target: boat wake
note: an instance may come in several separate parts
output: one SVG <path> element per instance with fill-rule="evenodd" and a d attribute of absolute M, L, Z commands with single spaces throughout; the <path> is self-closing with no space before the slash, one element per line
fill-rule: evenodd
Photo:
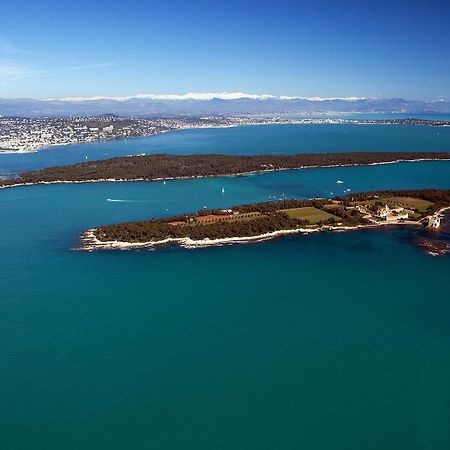
<path fill-rule="evenodd" d="M 106 201 L 109 202 L 127 203 L 145 203 L 149 201 L 143 200 L 137 200 L 119 199 L 115 199 L 107 198 Z"/>

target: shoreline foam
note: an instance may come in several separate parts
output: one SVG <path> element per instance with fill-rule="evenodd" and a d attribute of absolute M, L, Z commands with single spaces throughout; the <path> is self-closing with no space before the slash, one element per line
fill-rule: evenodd
<path fill-rule="evenodd" d="M 404 226 L 410 227 L 415 226 L 421 226 L 418 222 L 384 223 L 379 222 L 365 225 L 348 226 L 340 225 L 335 226 L 329 225 L 325 225 L 315 228 L 300 228 L 280 230 L 253 236 L 210 239 L 208 238 L 196 240 L 188 237 L 178 238 L 168 238 L 158 241 L 136 242 L 114 241 L 100 241 L 95 235 L 96 228 L 92 228 L 82 233 L 80 239 L 81 247 L 73 249 L 79 251 L 118 250 L 149 249 L 174 244 L 187 249 L 214 247 L 218 247 L 227 245 L 257 243 L 288 235 L 299 234 L 305 235 L 327 231 L 336 232 L 342 232 L 378 228 Z"/>

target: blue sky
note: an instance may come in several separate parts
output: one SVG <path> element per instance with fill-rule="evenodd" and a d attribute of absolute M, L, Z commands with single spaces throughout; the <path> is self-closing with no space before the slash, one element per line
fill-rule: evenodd
<path fill-rule="evenodd" d="M 81 1 L 74 2 L 1 0 L 0 8 L 0 97 L 59 98 L 69 96 L 125 96 L 134 94 L 237 91 L 260 94 L 332 97 L 369 96 L 433 100 L 450 98 L 450 1 L 307 1 L 190 1 Z"/>

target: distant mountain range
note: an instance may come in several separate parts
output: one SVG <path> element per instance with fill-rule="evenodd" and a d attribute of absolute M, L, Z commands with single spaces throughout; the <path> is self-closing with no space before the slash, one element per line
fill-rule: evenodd
<path fill-rule="evenodd" d="M 59 99 L 40 100 L 34 99 L 0 99 L 0 116 L 19 116 L 28 117 L 113 114 L 120 115 L 147 116 L 213 115 L 262 114 L 280 114 L 371 113 L 403 113 L 407 114 L 434 113 L 450 113 L 450 101 L 435 101 L 431 102 L 406 100 L 399 98 L 309 98 L 263 95 L 255 95 L 240 93 L 206 93 L 202 94 L 191 93 L 183 95 L 139 95 L 127 97 L 100 97 L 82 98 L 78 97 Z"/>

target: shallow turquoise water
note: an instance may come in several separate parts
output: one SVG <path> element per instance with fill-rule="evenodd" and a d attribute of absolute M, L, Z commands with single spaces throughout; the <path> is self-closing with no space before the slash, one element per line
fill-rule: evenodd
<path fill-rule="evenodd" d="M 373 151 L 450 151 L 450 127 L 407 126 L 389 125 L 340 125 L 332 124 L 308 125 L 283 125 L 247 126 L 232 128 L 182 130 L 149 137 L 126 140 L 97 142 L 52 148 L 29 154 L 0 154 L 0 173 L 15 173 L 47 166 L 73 163 L 81 161 L 101 159 L 121 155 L 147 153 L 191 154 L 195 153 L 254 154 L 285 154 L 326 152 Z"/>
<path fill-rule="evenodd" d="M 414 243 L 418 232 L 406 229 L 290 237 L 253 245 L 194 250 L 167 248 L 158 251 L 74 253 L 80 231 L 95 225 L 167 215 L 209 207 L 220 207 L 284 197 L 306 198 L 374 189 L 435 187 L 450 188 L 450 162 L 419 162 L 393 165 L 280 172 L 254 176 L 147 183 L 110 183 L 40 186 L 0 190 L 0 449 L 17 450 L 103 449 L 148 448 L 155 450 L 257 450 L 290 449 L 447 450 L 450 446 L 450 297 L 448 291 L 450 257 L 432 258 Z M 87 146 L 100 155 L 111 143 L 97 144 L 35 154 L 32 164 L 51 164 L 54 158 L 78 158 Z M 182 138 L 184 131 L 142 141 L 162 141 L 161 147 L 181 153 L 192 146 Z M 214 152 L 225 130 L 207 130 L 209 146 L 200 137 L 197 150 Z M 258 153 L 274 148 L 267 139 L 250 134 L 247 150 Z M 29 165 L 33 155 L 12 155 L 7 164 Z M 113 143 L 118 152 L 131 152 L 127 144 Z M 243 152 L 230 141 L 228 152 Z M 295 148 L 286 144 L 286 153 Z"/>

